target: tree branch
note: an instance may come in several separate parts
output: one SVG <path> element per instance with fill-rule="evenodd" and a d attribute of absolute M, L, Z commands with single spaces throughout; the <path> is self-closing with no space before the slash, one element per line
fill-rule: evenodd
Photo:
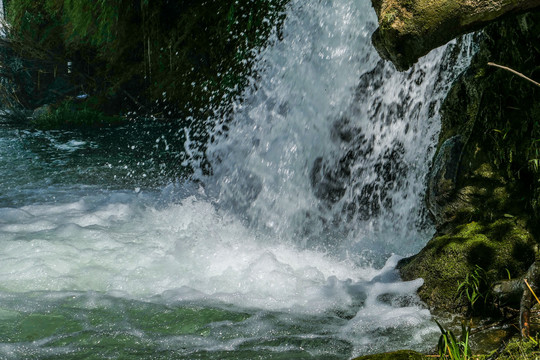
<path fill-rule="evenodd" d="M 488 62 L 488 65 L 491 66 L 503 69 L 521 77 L 536 85 L 540 87 L 540 83 L 537 82 L 529 78 L 521 73 L 514 70 L 508 67 L 496 64 L 492 62 Z"/>

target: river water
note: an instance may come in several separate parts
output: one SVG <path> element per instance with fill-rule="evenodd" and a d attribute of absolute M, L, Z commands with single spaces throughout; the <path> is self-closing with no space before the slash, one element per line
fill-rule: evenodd
<path fill-rule="evenodd" d="M 221 116 L 219 108 L 205 123 L 211 139 L 205 144 L 195 142 L 194 130 L 148 120 L 119 128 L 88 131 L 38 131 L 8 123 L 0 126 L 0 359 L 348 359 L 358 355 L 402 348 L 431 351 L 438 337 L 438 328 L 414 293 L 423 281 L 402 282 L 394 268 L 399 258 L 418 252 L 434 232 L 423 210 L 424 185 L 439 129 L 438 108 L 452 81 L 468 62 L 471 47 L 452 44 L 431 53 L 408 72 L 400 73 L 381 61 L 369 42 L 377 21 L 369 1 L 290 1 L 281 33 L 256 55 L 254 79 L 234 105 L 233 118 Z M 200 172 L 203 150 L 212 171 Z M 192 176 L 183 175 L 188 166 L 196 171 Z"/>

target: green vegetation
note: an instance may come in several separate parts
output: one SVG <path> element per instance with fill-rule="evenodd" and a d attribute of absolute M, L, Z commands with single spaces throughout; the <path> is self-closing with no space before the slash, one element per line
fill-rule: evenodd
<path fill-rule="evenodd" d="M 12 0 L 7 3 L 6 13 L 10 28 L 7 41 L 3 41 L 0 50 L 1 75 L 10 82 L 2 81 L 2 97 L 10 108 L 19 107 L 31 110 L 44 104 L 59 104 L 67 97 L 83 92 L 98 100 L 98 109 L 108 114 L 118 114 L 133 111 L 161 118 L 184 118 L 189 116 L 199 120 L 207 118 L 218 105 L 226 112 L 231 100 L 240 93 L 251 73 L 251 63 L 256 49 L 266 45 L 271 32 L 278 27 L 284 18 L 283 10 L 287 0 L 214 0 L 202 2 L 187 0 L 174 2 L 163 0 L 152 1 L 102 0 L 90 1 L 68 0 Z"/>
<path fill-rule="evenodd" d="M 459 341 L 457 339 L 453 332 L 444 328 L 437 321 L 441 334 L 437 346 L 438 352 L 441 358 L 449 358 L 452 360 L 468 360 L 471 358 L 472 354 L 469 342 L 470 327 L 462 324 L 462 331 L 461 336 Z"/>
<path fill-rule="evenodd" d="M 400 263 L 400 271 L 404 279 L 413 279 L 421 276 L 425 281 L 424 286 L 420 288 L 419 295 L 428 305 L 447 310 L 464 313 L 471 312 L 471 305 L 466 293 L 461 292 L 462 296 L 457 298 L 459 284 L 465 282 L 469 284 L 461 286 L 460 290 L 469 289 L 469 294 L 472 300 L 475 283 L 473 276 L 478 279 L 478 288 L 475 302 L 481 299 L 481 294 L 486 294 L 485 283 L 491 282 L 483 279 L 495 280 L 508 278 L 507 269 L 512 274 L 523 274 L 534 260 L 534 242 L 529 232 L 514 219 L 502 218 L 492 222 L 472 222 L 457 226 L 447 234 L 441 234 L 432 239 L 422 251 L 414 257 Z M 491 310 L 489 298 L 481 308 L 475 307 L 476 311 Z M 474 274 L 478 267 L 485 269 L 486 275 Z"/>
<path fill-rule="evenodd" d="M 74 128 L 92 128 L 119 125 L 123 123 L 124 119 L 118 116 L 108 116 L 97 110 L 92 109 L 86 104 L 79 105 L 69 101 L 63 103 L 55 110 L 41 114 L 30 121 L 35 127 L 43 130 L 50 129 L 56 129 L 61 128 L 65 129 Z"/>
<path fill-rule="evenodd" d="M 457 169 L 450 178 L 434 179 L 428 205 L 436 220 L 437 234 L 418 255 L 401 263 L 401 275 L 407 280 L 422 277 L 425 281 L 419 292 L 421 298 L 431 307 L 458 312 L 463 314 L 502 315 L 492 306 L 487 284 L 507 279 L 510 273 L 513 278 L 520 278 L 536 259 L 540 230 L 540 174 L 535 168 L 540 150 L 540 116 L 539 87 L 507 71 L 488 66 L 488 62 L 503 64 L 533 79 L 539 79 L 538 64 L 540 49 L 536 46 L 540 25 L 540 13 L 531 12 L 490 25 L 478 37 L 478 50 L 469 67 L 452 86 L 443 105 L 439 149 L 444 149 L 444 144 L 459 136 L 461 145 L 452 148 L 453 155 L 449 160 L 444 157 L 433 167 L 443 169 Z"/>
<path fill-rule="evenodd" d="M 472 312 L 479 311 L 478 307 L 474 308 L 478 300 L 482 300 L 482 309 L 484 310 L 491 305 L 493 295 L 491 289 L 492 285 L 487 273 L 482 267 L 475 265 L 473 271 L 467 274 L 464 280 L 458 283 L 457 294 L 460 297 L 467 297 L 469 309 Z"/>
<path fill-rule="evenodd" d="M 518 339 L 514 339 L 509 342 L 501 353 L 497 358 L 499 360 L 536 360 L 540 355 L 540 349 L 537 338 L 531 338 L 526 340 Z"/>

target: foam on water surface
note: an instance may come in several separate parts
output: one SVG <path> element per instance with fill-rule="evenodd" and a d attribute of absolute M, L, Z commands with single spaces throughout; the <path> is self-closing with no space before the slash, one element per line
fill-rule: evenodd
<path fill-rule="evenodd" d="M 143 299 L 168 292 L 176 292 L 180 301 L 184 291 L 191 299 L 194 293 L 203 298 L 208 296 L 229 303 L 273 310 L 294 308 L 303 312 L 320 312 L 328 309 L 346 307 L 354 301 L 354 288 L 368 283 L 387 268 L 380 270 L 359 267 L 350 261 L 334 258 L 322 252 L 294 247 L 257 234 L 246 228 L 235 218 L 218 212 L 211 203 L 190 197 L 161 209 L 147 204 L 134 194 L 123 194 L 101 199 L 89 197 L 74 203 L 55 205 L 32 205 L 16 209 L 0 209 L 5 216 L 0 224 L 0 232 L 4 245 L 1 252 L 0 282 L 3 290 L 13 292 L 40 291 L 88 291 L 111 292 L 133 298 Z"/>

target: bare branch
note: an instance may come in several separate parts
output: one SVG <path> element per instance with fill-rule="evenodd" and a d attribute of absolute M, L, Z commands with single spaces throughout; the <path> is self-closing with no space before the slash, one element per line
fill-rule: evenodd
<path fill-rule="evenodd" d="M 536 85 L 540 87 L 540 83 L 537 82 L 529 78 L 521 73 L 514 70 L 508 67 L 496 64 L 492 62 L 488 62 L 488 65 L 491 66 L 503 69 L 521 77 Z"/>

